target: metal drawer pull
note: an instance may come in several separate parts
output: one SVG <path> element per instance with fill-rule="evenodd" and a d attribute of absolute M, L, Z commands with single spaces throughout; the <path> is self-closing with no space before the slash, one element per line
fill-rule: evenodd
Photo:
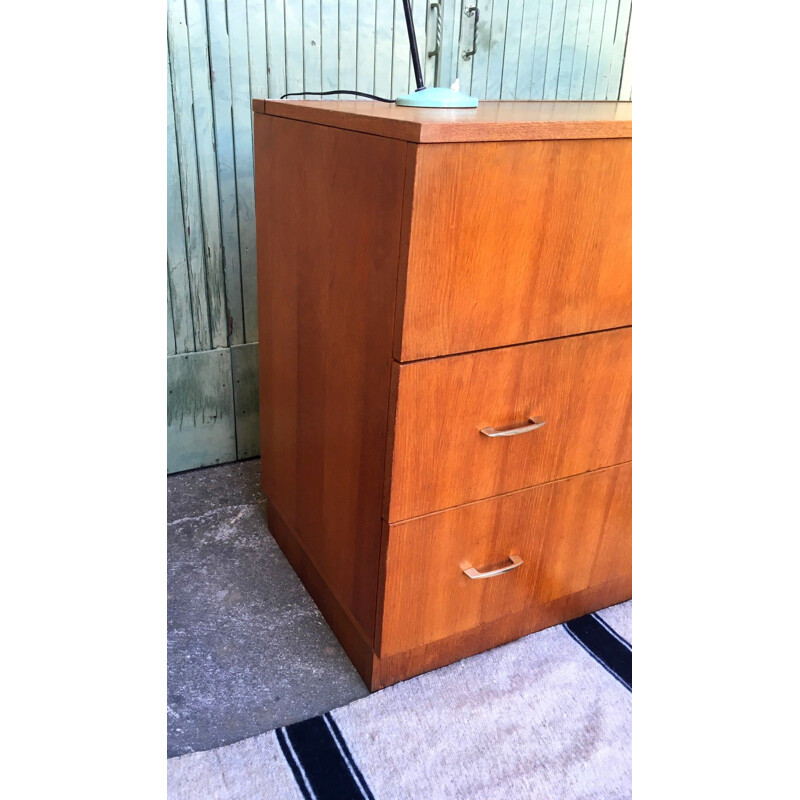
<path fill-rule="evenodd" d="M 480 572 L 471 566 L 463 569 L 463 572 L 471 579 L 481 579 L 493 577 L 510 571 L 522 565 L 524 561 L 517 555 L 509 555 L 510 564 L 495 570 L 484 572 Z"/>
<path fill-rule="evenodd" d="M 487 427 L 480 430 L 480 433 L 490 437 L 503 437 L 512 436 L 532 431 L 545 425 L 546 421 L 540 417 L 531 417 L 528 422 L 532 423 L 520 427 L 502 430 L 498 430 L 493 427 Z"/>

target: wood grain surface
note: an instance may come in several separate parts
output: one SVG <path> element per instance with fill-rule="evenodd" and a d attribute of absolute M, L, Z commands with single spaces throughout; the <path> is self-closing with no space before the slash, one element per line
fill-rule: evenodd
<path fill-rule="evenodd" d="M 631 460 L 631 328 L 615 330 L 395 366 L 398 383 L 387 521 L 394 522 L 544 482 Z M 490 438 L 479 432 L 486 427 L 501 429 L 522 426 L 534 415 L 546 419 L 544 427 L 515 436 Z"/>
<path fill-rule="evenodd" d="M 255 114 L 266 114 L 420 143 L 600 138 L 629 138 L 632 134 L 631 102 L 562 101 L 483 101 L 475 109 L 432 109 L 410 108 L 373 101 L 303 101 L 254 99 L 252 105 Z"/>
<path fill-rule="evenodd" d="M 409 156 L 414 171 L 413 208 L 407 247 L 407 273 L 401 276 L 399 301 L 394 350 L 396 360 L 406 361 L 623 326 L 631 324 L 631 139 L 412 146 Z"/>
<path fill-rule="evenodd" d="M 631 465 L 625 464 L 448 510 L 389 527 L 383 590 L 382 625 L 375 651 L 382 657 L 423 645 L 533 606 L 546 603 L 631 574 Z M 507 565 L 512 554 L 521 557 L 524 563 L 509 572 L 485 579 L 470 579 L 462 571 L 471 566 L 482 572 Z"/>
<path fill-rule="evenodd" d="M 313 564 L 338 599 L 370 633 L 374 626 L 395 293 L 406 144 L 398 141 L 258 114 L 255 119 L 256 200 L 257 208 L 261 442 L 263 486 L 270 501 L 300 539 Z"/>
<path fill-rule="evenodd" d="M 545 604 L 531 606 L 520 611 L 431 643 L 392 655 L 386 656 L 375 661 L 369 687 L 374 691 L 487 650 L 526 635 L 567 621 L 631 598 L 631 580 L 629 575 Z"/>

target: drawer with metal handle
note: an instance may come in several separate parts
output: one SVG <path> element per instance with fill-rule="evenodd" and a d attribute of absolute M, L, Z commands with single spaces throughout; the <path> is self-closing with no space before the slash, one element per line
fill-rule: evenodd
<path fill-rule="evenodd" d="M 383 517 L 391 523 L 631 460 L 631 330 L 627 328 L 395 366 L 396 403 L 389 421 L 393 424 L 387 460 L 389 482 Z"/>
<path fill-rule="evenodd" d="M 631 524 L 631 467 L 629 463 L 448 510 L 388 526 L 381 596 L 383 611 L 378 652 L 381 657 L 413 649 L 492 622 L 520 611 L 602 586 L 630 574 Z M 609 596 L 607 604 L 622 601 L 630 586 L 626 586 L 619 597 Z"/>

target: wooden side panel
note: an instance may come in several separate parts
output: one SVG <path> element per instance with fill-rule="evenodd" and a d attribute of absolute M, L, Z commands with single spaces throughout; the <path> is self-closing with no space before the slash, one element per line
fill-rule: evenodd
<path fill-rule="evenodd" d="M 473 143 L 420 146 L 417 151 L 414 209 L 410 236 L 402 334 L 395 342 L 395 358 L 406 361 L 622 326 L 631 324 L 631 139 L 566 140 L 562 141 Z"/>
<path fill-rule="evenodd" d="M 168 473 L 236 460 L 233 394 L 231 383 L 231 362 L 229 349 L 218 350 L 171 356 L 167 358 L 168 398 L 167 408 L 168 420 L 167 446 L 168 450 Z"/>
<path fill-rule="evenodd" d="M 537 484 L 628 461 L 631 457 L 631 328 L 616 330 L 401 365 L 396 408 L 388 521 L 394 522 Z M 480 433 L 483 428 L 509 429 L 525 425 L 530 417 L 543 417 L 545 426 L 515 436 L 491 438 Z"/>
<path fill-rule="evenodd" d="M 369 631 L 374 624 L 391 363 L 391 344 L 407 144 L 398 141 L 256 114 L 257 223 L 258 227 L 262 473 L 266 494 L 301 541 L 315 567 L 341 603 Z"/>
<path fill-rule="evenodd" d="M 385 568 L 382 632 L 377 651 L 381 657 L 413 648 L 468 630 L 536 605 L 542 605 L 631 574 L 631 466 L 626 464 L 446 511 L 390 526 Z M 524 562 L 513 570 L 487 579 L 470 579 L 462 570 L 473 566 L 481 573 L 507 565 L 512 554 Z"/>

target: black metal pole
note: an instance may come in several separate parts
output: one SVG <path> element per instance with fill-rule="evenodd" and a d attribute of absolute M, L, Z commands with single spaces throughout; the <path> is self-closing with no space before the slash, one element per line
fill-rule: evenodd
<path fill-rule="evenodd" d="M 417 90 L 425 88 L 422 74 L 416 38 L 413 25 L 410 0 L 403 0 L 403 4 L 410 45 L 411 56 L 416 80 Z"/>

